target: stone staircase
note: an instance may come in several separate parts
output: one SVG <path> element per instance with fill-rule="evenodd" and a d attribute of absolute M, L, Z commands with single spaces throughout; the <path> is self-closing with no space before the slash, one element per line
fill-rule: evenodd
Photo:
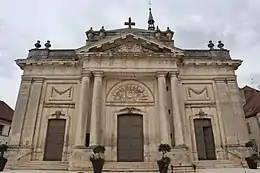
<path fill-rule="evenodd" d="M 60 161 L 29 161 L 31 162 L 23 163 L 19 163 L 19 165 L 14 165 L 10 168 L 8 169 L 17 170 L 68 170 L 68 162 Z"/>
<path fill-rule="evenodd" d="M 205 160 L 203 161 L 195 161 L 193 162 L 196 166 L 198 169 L 215 168 L 242 168 L 242 165 L 240 164 L 235 164 L 228 160 Z"/>
<path fill-rule="evenodd" d="M 158 170 L 157 163 L 155 162 L 106 162 L 103 169 L 104 172 L 158 172 Z"/>
<path fill-rule="evenodd" d="M 105 162 L 104 169 L 103 167 L 103 172 L 159 172 L 158 167 L 156 162 Z M 69 169 L 69 165 L 68 162 L 60 161 L 32 161 L 30 162 L 25 163 L 21 163 L 18 165 L 14 165 L 9 169 L 16 170 L 63 170 L 65 171 Z M 197 169 L 218 168 L 239 168 L 243 167 L 239 164 L 235 164 L 227 160 L 206 160 L 204 161 L 197 161 L 193 162 L 196 166 Z M 193 167 L 192 169 L 191 164 L 185 165 L 174 165 L 173 163 L 173 172 L 193 172 Z M 88 168 L 84 170 L 87 171 L 92 171 L 92 167 Z M 169 167 L 169 172 L 171 172 L 171 164 Z"/>

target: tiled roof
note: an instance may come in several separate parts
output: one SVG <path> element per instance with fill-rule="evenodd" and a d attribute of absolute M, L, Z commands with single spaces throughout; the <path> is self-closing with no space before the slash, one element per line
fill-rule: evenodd
<path fill-rule="evenodd" d="M 13 116 L 14 112 L 14 110 L 8 106 L 5 102 L 0 100 L 0 119 L 2 119 L 8 121 L 12 121 Z"/>
<path fill-rule="evenodd" d="M 246 102 L 243 107 L 244 109 L 246 119 L 248 117 L 254 116 L 258 113 L 260 112 L 260 91 L 248 86 L 246 86 L 242 88 L 243 91 L 245 96 Z"/>

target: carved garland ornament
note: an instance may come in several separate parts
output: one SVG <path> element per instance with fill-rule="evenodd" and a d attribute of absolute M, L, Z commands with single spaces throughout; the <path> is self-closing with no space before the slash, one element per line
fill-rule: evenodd
<path fill-rule="evenodd" d="M 204 88 L 201 90 L 200 91 L 192 89 L 193 88 L 188 88 L 188 93 L 190 98 L 191 96 L 191 91 L 196 94 L 198 95 L 202 95 L 200 94 L 204 93 L 204 90 L 206 92 L 206 96 L 209 97 L 208 91 L 206 86 L 205 88 Z"/>

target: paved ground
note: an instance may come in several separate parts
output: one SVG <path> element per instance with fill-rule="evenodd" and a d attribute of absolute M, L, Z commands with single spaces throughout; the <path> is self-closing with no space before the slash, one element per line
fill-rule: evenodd
<path fill-rule="evenodd" d="M 255 170 L 251 169 L 245 169 L 245 170 L 241 168 L 222 168 L 220 169 L 206 169 L 198 170 L 197 173 L 260 173 L 260 169 Z M 3 172 L 10 173 L 78 173 L 78 171 L 75 172 L 71 171 L 48 171 L 32 170 L 6 170 Z M 93 173 L 91 172 L 83 172 L 86 173 Z M 108 172 L 111 173 L 113 172 Z M 130 172 L 133 173 L 135 172 Z M 104 173 L 106 173 L 105 171 Z M 119 173 L 118 171 L 117 173 Z M 142 173 L 144 173 L 143 171 Z M 171 173 L 170 171 L 169 173 Z"/>

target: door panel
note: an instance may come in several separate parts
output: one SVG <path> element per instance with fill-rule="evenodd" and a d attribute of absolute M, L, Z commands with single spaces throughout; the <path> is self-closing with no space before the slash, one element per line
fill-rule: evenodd
<path fill-rule="evenodd" d="M 143 161 L 143 120 L 141 115 L 131 114 L 127 114 L 123 115 L 118 116 L 118 144 L 117 149 L 118 161 L 125 161 L 129 162 L 140 161 L 138 162 Z"/>
<path fill-rule="evenodd" d="M 64 143 L 64 138 L 65 130 L 66 120 L 62 119 L 51 119 L 50 121 L 49 119 L 48 125 L 46 138 L 45 147 L 44 156 L 43 160 L 48 161 L 60 161 L 62 160 L 62 156 Z"/>
<path fill-rule="evenodd" d="M 212 127 L 210 119 L 197 119 L 195 120 L 194 121 L 194 126 L 195 130 L 196 142 L 198 158 L 200 160 L 214 160 L 216 159 L 216 155 L 214 139 Z"/>

